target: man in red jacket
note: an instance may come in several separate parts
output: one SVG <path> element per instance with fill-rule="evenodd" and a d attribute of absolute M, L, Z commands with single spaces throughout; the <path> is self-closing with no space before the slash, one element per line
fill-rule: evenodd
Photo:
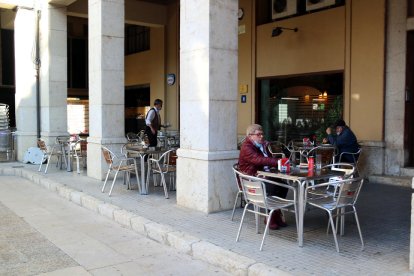
<path fill-rule="evenodd" d="M 277 167 L 277 159 L 272 157 L 272 156 L 268 149 L 268 142 L 265 141 L 262 126 L 257 124 L 248 125 L 246 132 L 247 136 L 241 147 L 239 158 L 239 168 L 242 173 L 253 176 L 257 176 L 257 171 L 262 170 L 260 171 L 266 170 L 270 167 Z M 269 229 L 275 230 L 279 229 L 279 226 L 287 226 L 287 224 L 283 221 L 281 211 L 274 211 L 270 222 Z M 275 195 L 286 199 L 288 189 L 273 185 L 266 185 L 266 191 L 269 196 Z"/>

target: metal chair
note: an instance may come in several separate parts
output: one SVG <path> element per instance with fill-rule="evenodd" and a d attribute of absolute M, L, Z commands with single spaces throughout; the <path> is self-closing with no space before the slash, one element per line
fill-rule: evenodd
<path fill-rule="evenodd" d="M 269 151 L 272 155 L 272 157 L 277 158 L 285 158 L 285 151 L 287 147 L 282 143 L 278 141 L 273 141 L 269 143 L 267 147 Z"/>
<path fill-rule="evenodd" d="M 292 186 L 262 178 L 244 175 L 238 171 L 234 170 L 235 174 L 239 177 L 242 187 L 243 193 L 246 203 L 243 213 L 236 239 L 236 242 L 239 241 L 240 235 L 246 212 L 250 212 L 255 214 L 256 222 L 256 232 L 258 233 L 259 216 L 267 217 L 267 221 L 260 247 L 260 251 L 262 250 L 266 235 L 269 229 L 270 219 L 274 211 L 279 210 L 291 211 L 295 213 L 295 218 L 297 223 L 296 196 L 296 189 Z M 289 189 L 293 192 L 293 199 L 286 199 L 275 196 L 267 196 L 266 191 L 266 184 L 275 185 Z M 250 209 L 251 205 L 254 209 Z"/>
<path fill-rule="evenodd" d="M 313 149 L 313 146 L 309 146 L 304 144 L 303 140 L 292 140 L 287 144 L 286 149 L 290 152 L 289 159 L 290 164 L 295 165 L 293 166 L 299 165 L 299 167 L 302 166 L 306 166 L 307 168 L 307 154 L 309 150 Z"/>
<path fill-rule="evenodd" d="M 345 173 L 341 176 L 330 177 L 328 181 L 329 185 L 321 187 L 319 187 L 312 181 L 310 186 L 314 187 L 309 191 L 309 195 L 313 198 L 319 198 L 328 197 L 337 194 L 338 187 L 337 183 L 338 183 L 345 179 L 354 178 L 355 168 L 352 164 L 346 163 L 332 163 L 322 167 L 322 170 L 329 170 L 341 172 Z"/>
<path fill-rule="evenodd" d="M 128 190 L 130 187 L 130 173 L 136 173 L 137 183 L 140 191 L 139 176 L 135 159 L 133 158 L 129 158 L 122 156 L 118 156 L 111 151 L 107 147 L 101 146 L 101 149 L 105 160 L 108 165 L 108 170 L 106 176 L 105 181 L 102 188 L 102 192 L 104 192 L 107 181 L 110 173 L 115 173 L 110 190 L 108 196 L 112 196 L 111 195 L 118 173 L 123 172 L 126 174 L 128 183 Z"/>
<path fill-rule="evenodd" d="M 243 197 L 243 193 L 241 184 L 240 179 L 238 175 L 237 173 L 236 175 L 236 171 L 239 171 L 239 167 L 238 163 L 237 163 L 233 165 L 233 169 L 235 177 L 238 190 L 235 200 L 232 212 L 231 219 L 233 221 L 235 211 L 239 196 L 241 201 L 241 207 L 242 205 Z"/>
<path fill-rule="evenodd" d="M 157 159 L 154 155 L 148 158 L 148 167 L 146 184 L 148 188 L 150 175 L 151 173 L 153 176 L 153 183 L 156 184 L 156 175 L 160 175 L 161 180 L 161 184 L 164 189 L 165 198 L 168 199 L 169 197 L 167 185 L 165 178 L 167 174 L 170 176 L 169 181 L 170 185 L 170 189 L 175 186 L 175 178 L 176 166 L 171 164 L 170 165 L 171 158 L 170 160 L 170 155 L 176 155 L 176 149 L 172 149 L 165 152 Z"/>
<path fill-rule="evenodd" d="M 363 178 L 349 178 L 335 183 L 338 187 L 338 192 L 331 195 L 332 196 L 321 198 L 308 198 L 308 195 L 313 188 L 320 188 L 329 186 L 332 184 L 329 182 L 323 183 L 312 186 L 307 187 L 305 191 L 305 199 L 308 204 L 317 208 L 324 210 L 328 213 L 329 217 L 329 221 L 331 226 L 333 230 L 333 234 L 336 248 L 336 250 L 339 254 L 339 248 L 337 238 L 337 229 L 333 221 L 333 217 L 343 217 L 347 214 L 354 214 L 362 246 L 360 250 L 364 250 L 364 244 L 359 222 L 357 212 L 355 205 L 363 183 Z M 336 211 L 336 214 L 332 214 Z"/>
<path fill-rule="evenodd" d="M 358 165 L 358 161 L 360 156 L 362 152 L 362 148 L 359 148 L 357 152 L 343 152 L 339 154 L 338 162 L 344 162 L 343 160 L 345 156 L 351 157 L 353 161 L 354 162 L 350 162 L 355 165 L 356 171 L 359 175 Z"/>
<path fill-rule="evenodd" d="M 135 133 L 131 132 L 128 132 L 126 135 L 127 141 L 130 142 L 141 142 L 141 140 L 139 136 Z"/>
<path fill-rule="evenodd" d="M 43 153 L 43 154 L 38 171 L 41 171 L 43 163 L 47 160 L 46 167 L 44 172 L 46 175 L 52 156 L 56 156 L 57 160 L 56 166 L 60 166 L 61 165 L 62 159 L 64 159 L 66 165 L 66 159 L 62 158 L 65 157 L 60 149 L 60 145 L 56 144 L 50 147 L 46 146 L 46 144 L 44 140 L 40 139 L 38 139 L 37 143 L 38 147 Z"/>
<path fill-rule="evenodd" d="M 322 166 L 325 166 L 330 164 L 335 163 L 334 157 L 335 155 L 336 147 L 331 145 L 322 145 L 313 148 L 307 152 L 306 156 L 313 156 L 320 155 L 321 157 L 321 162 Z"/>
<path fill-rule="evenodd" d="M 71 136 L 57 136 L 55 142 L 58 145 L 54 148 L 60 148 L 60 152 L 62 153 L 62 157 L 65 163 L 66 168 L 69 168 L 67 167 L 72 165 L 70 164 L 69 164 L 67 159 L 69 154 L 71 154 L 70 150 Z"/>

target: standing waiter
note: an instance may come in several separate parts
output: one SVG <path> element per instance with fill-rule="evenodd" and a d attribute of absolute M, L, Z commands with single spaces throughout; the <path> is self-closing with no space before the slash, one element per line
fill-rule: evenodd
<path fill-rule="evenodd" d="M 153 147 L 157 146 L 157 133 L 161 126 L 161 118 L 159 112 L 162 108 L 163 102 L 161 99 L 156 99 L 154 102 L 154 107 L 149 110 L 146 116 L 146 125 L 145 133 L 147 136 L 149 140 L 149 147 Z"/>

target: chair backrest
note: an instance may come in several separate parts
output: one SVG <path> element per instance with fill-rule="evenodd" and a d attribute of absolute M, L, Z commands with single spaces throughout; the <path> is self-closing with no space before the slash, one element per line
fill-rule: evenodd
<path fill-rule="evenodd" d="M 344 176 L 341 178 L 345 179 L 354 177 L 355 171 L 355 167 L 353 164 L 347 163 L 331 163 L 333 164 L 329 164 L 322 167 L 322 169 L 329 169 L 335 171 L 339 171 L 344 172 Z"/>
<path fill-rule="evenodd" d="M 266 192 L 265 187 L 262 183 L 262 179 L 255 177 L 250 176 L 243 174 L 237 170 L 233 170 L 240 181 L 244 197 L 247 203 L 251 203 L 262 207 L 267 209 L 267 206 L 265 198 Z"/>
<path fill-rule="evenodd" d="M 246 139 L 248 137 L 243 137 L 237 144 L 237 149 L 240 150 L 242 145 Z"/>
<path fill-rule="evenodd" d="M 272 155 L 272 157 L 279 158 L 284 158 L 285 156 L 284 150 L 286 147 L 284 144 L 278 141 L 273 141 L 268 144 L 268 149 L 269 151 Z"/>
<path fill-rule="evenodd" d="M 46 152 L 47 152 L 47 147 L 45 143 L 46 142 L 40 139 L 38 139 L 37 142 L 38 148 L 43 151 Z"/>
<path fill-rule="evenodd" d="M 172 158 L 169 158 L 173 155 L 177 156 L 176 155 L 176 151 L 175 149 L 171 149 L 167 151 L 162 154 L 159 159 L 163 164 L 167 166 L 171 165 L 170 162 Z"/>
<path fill-rule="evenodd" d="M 293 139 L 295 140 L 292 140 L 288 143 L 287 147 L 291 150 L 298 150 L 296 149 L 300 147 L 304 147 L 304 145 L 303 140 Z"/>
<path fill-rule="evenodd" d="M 237 170 L 234 167 L 233 169 L 235 173 L 240 180 L 244 197 L 247 203 L 251 203 L 259 207 L 267 210 L 270 209 L 267 201 L 266 184 L 280 186 L 288 189 L 292 191 L 293 195 L 293 201 L 296 202 L 296 192 L 295 187 L 274 181 L 269 180 L 269 179 L 251 176 L 246 175 Z M 276 195 L 271 197 L 277 197 Z"/>
<path fill-rule="evenodd" d="M 339 190 L 336 199 L 337 207 L 339 207 L 347 205 L 353 205 L 355 204 L 357 200 L 364 181 L 363 178 L 353 178 L 351 179 L 347 179 L 336 184 L 339 185 Z"/>
<path fill-rule="evenodd" d="M 153 156 L 153 157 L 148 160 L 151 160 L 150 164 L 152 169 L 159 170 L 163 173 L 169 172 L 168 171 L 170 165 L 169 160 L 170 162 L 170 155 L 175 153 L 176 150 L 174 149 L 170 149 L 162 154 L 158 159 Z"/>
<path fill-rule="evenodd" d="M 335 154 L 336 147 L 334 146 L 318 146 L 312 149 L 308 152 L 308 156 L 312 156 L 319 155 L 321 156 L 321 160 L 322 166 L 324 166 L 333 163 L 334 158 Z"/>
<path fill-rule="evenodd" d="M 145 134 L 145 130 L 141 130 L 137 133 L 137 137 L 143 141 L 144 139 Z"/>
<path fill-rule="evenodd" d="M 169 160 L 168 162 L 170 166 L 176 166 L 177 156 L 176 150 L 174 148 L 169 155 Z"/>
<path fill-rule="evenodd" d="M 114 156 L 113 152 L 106 147 L 102 146 L 101 145 L 101 149 L 105 160 L 108 165 L 111 166 L 113 164 L 113 160 Z"/>
<path fill-rule="evenodd" d="M 233 166 L 233 170 L 236 180 L 236 181 L 239 191 L 242 191 L 241 181 L 238 174 L 235 172 L 240 172 L 239 169 L 239 164 L 237 163 L 236 162 Z"/>
<path fill-rule="evenodd" d="M 64 144 L 69 142 L 70 140 L 70 136 L 57 136 L 56 139 L 56 143 L 60 144 Z"/>
<path fill-rule="evenodd" d="M 342 152 L 339 156 L 339 162 L 343 162 L 343 157 L 346 156 L 350 156 L 353 160 L 353 165 L 354 163 L 356 167 L 358 165 L 358 161 L 360 156 L 362 152 L 362 148 L 360 147 L 357 152 Z"/>
<path fill-rule="evenodd" d="M 136 133 L 130 132 L 129 131 L 126 135 L 126 137 L 129 143 L 130 142 L 138 142 L 139 140 L 139 138 Z"/>

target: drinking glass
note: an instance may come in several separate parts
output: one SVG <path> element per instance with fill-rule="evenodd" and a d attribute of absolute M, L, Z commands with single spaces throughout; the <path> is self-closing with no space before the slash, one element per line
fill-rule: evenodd
<path fill-rule="evenodd" d="M 322 167 L 322 159 L 320 154 L 317 154 L 315 157 L 315 165 L 317 170 L 320 170 Z"/>

